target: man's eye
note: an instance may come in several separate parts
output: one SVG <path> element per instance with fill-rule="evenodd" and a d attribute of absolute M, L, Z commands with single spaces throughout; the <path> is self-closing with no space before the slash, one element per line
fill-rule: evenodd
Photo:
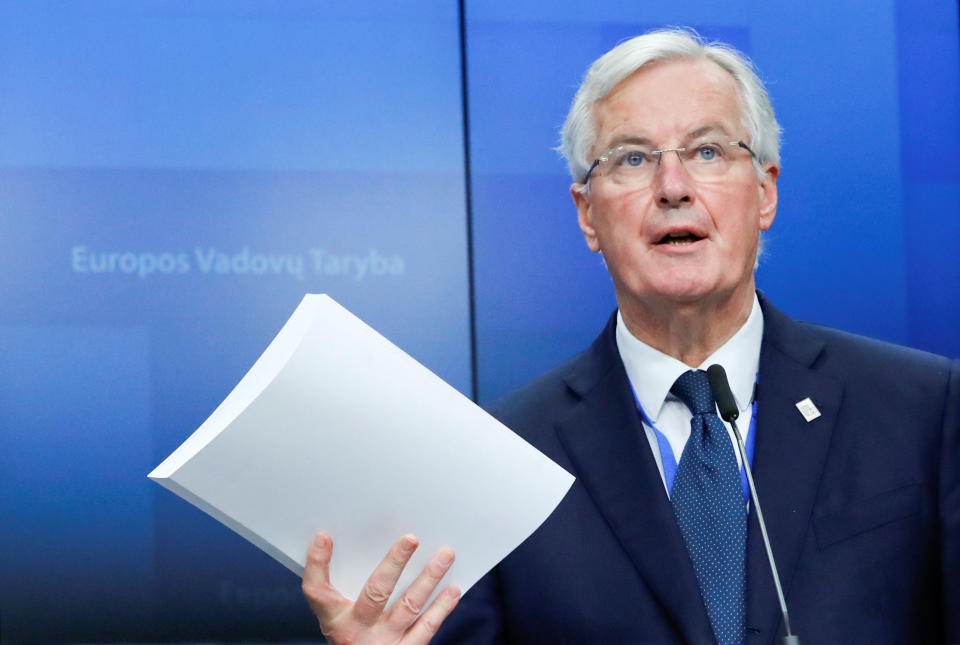
<path fill-rule="evenodd" d="M 709 145 L 703 145 L 697 148 L 697 159 L 701 161 L 714 161 L 719 155 L 719 151 L 717 146 L 711 144 Z"/>
<path fill-rule="evenodd" d="M 636 167 L 637 166 L 643 165 L 646 160 L 646 155 L 641 151 L 634 150 L 625 152 L 622 161 L 623 164 Z"/>

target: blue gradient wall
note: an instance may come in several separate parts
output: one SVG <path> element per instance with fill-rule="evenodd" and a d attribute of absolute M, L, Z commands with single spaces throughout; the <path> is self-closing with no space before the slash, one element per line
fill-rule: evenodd
<path fill-rule="evenodd" d="M 146 479 L 148 473 L 205 419 L 255 360 L 306 292 L 328 292 L 458 389 L 488 401 L 588 345 L 614 306 L 612 285 L 578 233 L 564 165 L 552 148 L 576 86 L 590 61 L 622 39 L 658 25 L 685 24 L 740 47 L 758 62 L 785 130 L 779 212 L 757 280 L 774 303 L 800 317 L 954 356 L 960 355 L 960 265 L 955 259 L 960 230 L 960 166 L 952 151 L 960 141 L 960 65 L 956 2 L 809 2 L 797 7 L 749 2 L 609 2 L 587 8 L 581 2 L 464 2 L 469 148 L 464 147 L 460 11 L 450 2 L 328 4 L 307 0 L 28 1 L 0 4 L 0 598 L 0 635 L 4 642 L 97 641 L 296 640 L 318 636 L 294 576 L 231 532 Z M 471 219 L 467 214 L 465 159 L 470 158 Z M 469 274 L 472 258 L 474 299 L 471 310 Z"/>

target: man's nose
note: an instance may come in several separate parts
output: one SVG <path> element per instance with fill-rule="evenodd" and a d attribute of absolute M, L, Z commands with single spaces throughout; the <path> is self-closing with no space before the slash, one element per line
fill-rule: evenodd
<path fill-rule="evenodd" d="M 680 151 L 671 149 L 663 151 L 659 156 L 659 161 L 654 179 L 655 199 L 660 206 L 666 208 L 676 208 L 690 205 L 693 201 L 692 180 L 681 160 Z"/>

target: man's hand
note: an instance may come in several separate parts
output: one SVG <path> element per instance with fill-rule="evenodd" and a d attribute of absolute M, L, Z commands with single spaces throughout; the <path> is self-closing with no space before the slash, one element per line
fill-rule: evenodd
<path fill-rule="evenodd" d="M 384 644 L 419 645 L 427 643 L 459 601 L 460 591 L 454 587 L 449 587 L 439 594 L 430 607 L 421 613 L 432 592 L 453 563 L 455 553 L 447 547 L 439 549 L 421 573 L 390 608 L 385 611 L 387 602 L 404 568 L 419 544 L 414 535 L 402 536 L 394 545 L 366 582 L 355 603 L 338 592 L 329 580 L 329 565 L 332 556 L 333 542 L 327 534 L 319 533 L 309 549 L 301 587 L 320 623 L 321 631 L 329 643 L 336 645 L 380 645 Z"/>

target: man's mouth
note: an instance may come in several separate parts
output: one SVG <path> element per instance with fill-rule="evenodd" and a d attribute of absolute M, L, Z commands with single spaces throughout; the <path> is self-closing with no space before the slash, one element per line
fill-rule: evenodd
<path fill-rule="evenodd" d="M 688 245 L 703 239 L 702 237 L 688 231 L 676 231 L 667 234 L 660 239 L 656 244 L 665 244 L 677 246 Z"/>

